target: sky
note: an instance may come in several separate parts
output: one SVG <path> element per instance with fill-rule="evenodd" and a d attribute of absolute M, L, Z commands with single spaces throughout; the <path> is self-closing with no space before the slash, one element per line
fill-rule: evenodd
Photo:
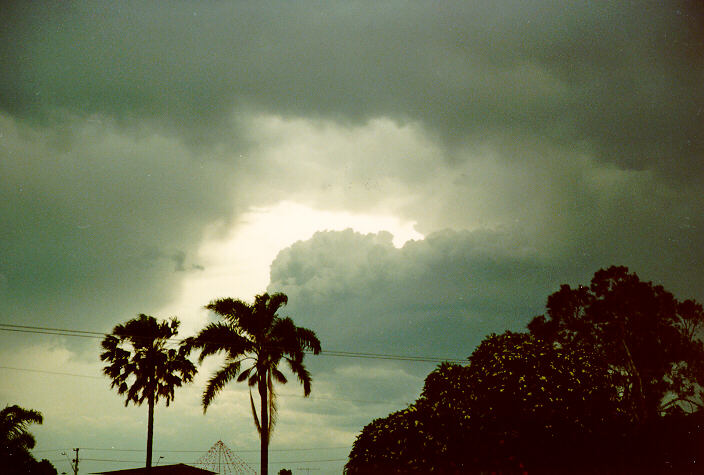
<path fill-rule="evenodd" d="M 486 335 L 524 328 L 561 284 L 586 284 L 599 268 L 623 264 L 646 280 L 662 284 L 679 298 L 704 298 L 704 7 L 697 1 L 592 2 L 524 1 L 184 2 L 4 2 L 0 17 L 0 324 L 0 402 L 42 411 L 45 424 L 31 428 L 37 439 L 35 457 L 50 459 L 60 472 L 72 473 L 67 459 L 79 448 L 80 474 L 143 465 L 147 407 L 126 407 L 101 373 L 98 336 L 141 313 L 181 319 L 181 337 L 192 335 L 214 318 L 202 307 L 218 297 L 248 300 L 263 292 L 286 292 L 290 301 L 281 314 L 316 332 L 328 354 L 305 357 L 314 382 L 310 399 L 294 381 L 280 388 L 280 418 L 271 443 L 270 471 L 289 468 L 295 473 L 340 473 L 355 438 L 364 425 L 417 399 L 425 377 L 442 359 L 463 361 Z M 177 390 L 173 404 L 156 410 L 154 457 L 161 464 L 197 461 L 219 439 L 258 471 L 258 441 L 245 388 L 234 383 L 223 391 L 204 416 L 199 395 L 219 360 L 206 359 L 193 385 Z M 362 353 L 426 358 L 420 361 L 363 357 Z M 58 329 L 54 334 L 27 332 L 36 327 Z"/>

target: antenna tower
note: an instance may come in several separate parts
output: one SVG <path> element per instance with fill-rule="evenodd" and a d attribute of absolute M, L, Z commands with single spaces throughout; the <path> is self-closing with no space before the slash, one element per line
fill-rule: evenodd
<path fill-rule="evenodd" d="M 251 474 L 256 475 L 256 471 L 247 464 L 221 441 L 219 439 L 196 463 L 196 465 L 205 469 L 210 470 L 219 474 Z"/>

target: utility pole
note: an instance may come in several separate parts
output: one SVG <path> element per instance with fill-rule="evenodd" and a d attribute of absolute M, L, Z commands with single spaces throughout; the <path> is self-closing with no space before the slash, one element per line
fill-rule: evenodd
<path fill-rule="evenodd" d="M 75 451 L 76 455 L 74 460 L 73 461 L 72 467 L 74 472 L 74 475 L 78 475 L 79 457 L 79 448 L 74 448 L 73 450 Z"/>

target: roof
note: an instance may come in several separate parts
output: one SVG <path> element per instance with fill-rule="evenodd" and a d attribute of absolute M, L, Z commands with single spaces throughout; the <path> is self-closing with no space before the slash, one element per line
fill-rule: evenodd
<path fill-rule="evenodd" d="M 133 469 L 127 469 L 103 472 L 94 472 L 98 474 L 121 475 L 202 475 L 209 475 L 217 473 L 211 471 L 187 465 L 181 463 L 181 464 L 154 466 L 150 468 L 145 467 Z"/>

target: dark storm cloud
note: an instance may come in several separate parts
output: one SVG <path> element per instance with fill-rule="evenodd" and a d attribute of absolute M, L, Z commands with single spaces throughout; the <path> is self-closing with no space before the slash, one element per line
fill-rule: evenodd
<path fill-rule="evenodd" d="M 485 335 L 508 328 L 519 329 L 533 316 L 540 313 L 548 292 L 557 285 L 559 272 L 550 262 L 541 259 L 512 236 L 493 232 L 444 232 L 431 235 L 424 240 L 409 242 L 401 249 L 394 248 L 389 233 L 362 235 L 349 230 L 342 232 L 319 232 L 310 240 L 297 243 L 280 253 L 272 265 L 270 291 L 284 291 L 291 298 L 287 310 L 301 324 L 316 330 L 328 349 L 350 349 L 373 352 L 383 348 L 388 353 L 464 358 Z"/>
<path fill-rule="evenodd" d="M 85 122 L 66 123 L 60 130 L 27 127 L 6 116 L 0 116 L 3 134 L 0 146 L 0 213 L 3 217 L 0 254 L 2 312 L 4 321 L 52 322 L 53 326 L 77 328 L 106 329 L 119 319 L 130 317 L 169 295 L 177 278 L 175 271 L 197 268 L 198 263 L 191 261 L 193 248 L 200 240 L 203 226 L 230 214 L 233 204 L 228 198 L 232 196 L 226 185 L 227 175 L 217 163 L 201 161 L 173 140 L 155 135 L 138 138 L 103 125 L 95 127 Z"/>
<path fill-rule="evenodd" d="M 397 2 L 256 3 L 248 4 L 177 2 L 164 9 L 144 2 L 58 4 L 16 3 L 4 17 L 1 56 L 5 69 L 0 87 L 0 103 L 7 112 L 48 120 L 58 110 L 111 115 L 127 123 L 142 117 L 176 128 L 195 143 L 211 137 L 233 111 L 254 109 L 294 116 L 331 118 L 345 122 L 383 116 L 420 121 L 451 143 L 484 141 L 495 145 L 540 135 L 543 141 L 570 146 L 628 168 L 654 168 L 670 177 L 701 179 L 704 112 L 704 52 L 701 9 L 696 2 L 597 3 L 591 2 L 506 2 L 491 3 L 445 2 L 440 4 Z"/>
<path fill-rule="evenodd" d="M 420 241 L 409 242 L 401 249 L 395 248 L 388 233 L 364 235 L 348 230 L 340 232 L 318 232 L 310 240 L 298 242 L 279 253 L 271 268 L 271 282 L 267 291 L 284 291 L 289 297 L 289 303 L 283 313 L 291 316 L 300 325 L 313 329 L 322 341 L 324 350 L 379 353 L 464 360 L 487 334 L 508 329 L 521 330 L 531 317 L 541 312 L 546 295 L 557 285 L 562 265 L 542 258 L 513 235 L 488 231 L 435 233 Z M 438 362 L 415 362 L 329 357 L 309 357 L 307 365 L 315 376 L 314 391 L 327 397 L 348 399 L 357 414 L 350 414 L 335 424 L 353 432 L 358 431 L 370 418 L 388 414 L 388 407 L 401 407 L 418 397 L 424 378 Z"/>
<path fill-rule="evenodd" d="M 267 291 L 284 291 L 290 298 L 284 313 L 293 317 L 298 324 L 313 329 L 324 343 L 322 349 L 459 359 L 466 358 L 480 341 L 493 332 L 522 331 L 533 316 L 543 313 L 547 297 L 565 283 L 572 285 L 587 284 L 596 270 L 616 263 L 628 265 L 643 278 L 663 284 L 681 298 L 693 297 L 702 300 L 699 266 L 703 254 L 693 248 L 701 244 L 686 218 L 669 227 L 667 218 L 657 217 L 668 204 L 658 203 L 648 216 L 640 208 L 631 216 L 638 203 L 632 196 L 611 196 L 603 201 L 603 214 L 585 227 L 597 226 L 600 230 L 563 236 L 564 246 L 554 241 L 542 247 L 515 229 L 503 231 L 445 231 L 432 234 L 421 241 L 410 241 L 400 249 L 393 247 L 389 233 L 363 235 L 349 230 L 341 232 L 321 232 L 280 252 L 271 267 L 271 281 Z M 356 432 L 371 419 L 388 414 L 387 405 L 371 405 L 365 401 L 389 402 L 391 407 L 398 409 L 418 397 L 424 376 L 436 365 L 429 363 L 311 356 L 307 365 L 315 376 L 315 392 L 334 399 L 345 398 L 353 413 L 334 411 L 344 416 L 340 421 L 329 421 L 330 426 Z M 671 235 L 680 236 L 673 244 Z"/>
<path fill-rule="evenodd" d="M 562 250 L 539 249 L 517 232 L 485 231 L 447 231 L 431 234 L 421 241 L 410 241 L 399 250 L 393 246 L 388 233 L 362 235 L 349 230 L 342 232 L 321 232 L 280 252 L 272 265 L 269 291 L 282 291 L 290 297 L 287 311 L 299 324 L 314 329 L 329 350 L 343 350 L 460 359 L 468 356 L 479 342 L 490 333 L 500 333 L 508 329 L 521 332 L 532 317 L 543 313 L 548 295 L 558 290 L 561 284 L 588 284 L 594 272 L 614 264 L 627 265 L 644 279 L 662 284 L 680 298 L 702 298 L 700 268 L 690 259 L 701 259 L 701 253 L 663 242 L 667 238 L 657 237 L 651 242 L 642 233 L 647 230 L 622 222 L 623 231 L 599 236 L 578 236 Z M 329 372 L 329 366 L 314 359 L 311 363 L 318 371 Z M 339 376 L 333 371 L 325 377 L 337 381 Z M 693 233 L 680 235 L 683 240 L 694 239 Z M 607 220 L 628 219 L 620 215 L 611 215 Z M 338 372 L 347 362 L 337 362 Z M 654 230 L 663 225 L 655 221 Z"/>
<path fill-rule="evenodd" d="M 187 259 L 204 226 L 232 212 L 233 189 L 245 188 L 256 201 L 291 197 L 358 210 L 397 196 L 402 204 L 394 207 L 426 233 L 448 227 L 520 230 L 541 253 L 608 264 L 624 254 L 640 262 L 657 251 L 668 258 L 667 269 L 679 268 L 691 276 L 701 260 L 701 203 L 691 197 L 701 196 L 703 78 L 701 9 L 694 3 L 611 4 L 547 2 L 445 3 L 433 6 L 413 3 L 239 4 L 178 2 L 163 8 L 141 2 L 14 3 L 2 11 L 0 105 L 4 111 L 2 144 L 4 237 L 0 286 L 8 302 L 26 302 L 30 292 L 45 300 L 41 313 L 48 314 L 51 302 L 69 310 L 76 301 L 93 299 L 96 312 L 113 291 L 90 297 L 92 285 L 107 289 L 115 276 L 124 288 L 112 290 L 144 303 L 147 278 L 165 293 L 172 283 L 164 272 L 197 267 Z M 266 157 L 271 136 L 250 134 L 251 113 L 282 115 L 288 120 L 331 119 L 344 126 L 375 124 L 366 120 L 381 117 L 413 126 L 385 147 L 356 147 L 354 132 L 338 151 L 329 136 L 312 145 L 331 144 L 318 158 L 310 142 L 278 162 Z M 28 314 L 25 304 L 15 303 L 11 314 Z M 250 151 L 255 163 L 237 157 Z M 425 149 L 398 146 L 404 140 Z M 629 170 L 623 175 L 612 163 Z"/>
<path fill-rule="evenodd" d="M 449 154 L 414 123 L 398 126 L 389 121 L 375 120 L 358 129 L 315 126 L 301 121 L 261 120 L 252 125 L 254 142 L 263 144 L 253 160 L 260 165 L 254 174 L 271 186 L 261 188 L 249 187 L 248 194 L 270 196 L 283 190 L 285 199 L 306 203 L 312 202 L 316 207 L 349 210 L 380 210 L 416 223 L 416 228 L 426 235 L 443 229 L 496 230 L 503 234 L 514 235 L 539 255 L 554 260 L 564 260 L 584 271 L 573 277 L 586 278 L 598 268 L 618 263 L 631 266 L 686 296 L 701 298 L 702 281 L 698 270 L 704 262 L 704 206 L 702 185 L 695 180 L 675 183 L 650 170 L 624 169 L 575 151 L 571 147 L 545 143 L 538 136 L 529 141 L 496 145 L 470 144 Z M 445 160 L 449 155 L 457 156 L 458 161 Z M 561 277 L 568 282 L 571 274 Z"/>

